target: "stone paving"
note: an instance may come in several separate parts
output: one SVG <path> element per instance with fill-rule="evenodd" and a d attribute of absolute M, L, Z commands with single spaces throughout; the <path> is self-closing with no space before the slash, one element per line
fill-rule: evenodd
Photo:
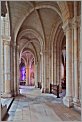
<path fill-rule="evenodd" d="M 21 94 L 15 98 L 15 99 L 8 113 L 8 116 L 4 119 L 7 121 L 11 121 L 20 122 L 18 121 L 27 122 L 49 122 L 66 121 L 81 121 L 81 117 L 80 113 L 77 112 L 72 109 L 74 108 L 68 108 L 64 106 L 62 102 L 62 98 L 56 98 L 56 96 L 51 94 L 42 94 L 40 90 L 40 89 L 32 87 L 33 88 L 29 87 L 31 88 L 26 87 L 22 87 L 21 89 L 20 87 L 20 92 Z"/>
<path fill-rule="evenodd" d="M 13 100 L 13 98 L 1 98 L 1 102 L 2 106 L 3 106 L 7 105 L 7 109 L 8 108 Z"/>

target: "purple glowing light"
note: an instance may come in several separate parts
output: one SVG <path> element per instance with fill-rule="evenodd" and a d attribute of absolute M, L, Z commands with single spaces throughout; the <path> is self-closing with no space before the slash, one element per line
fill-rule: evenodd
<path fill-rule="evenodd" d="M 22 81 L 26 79 L 26 72 L 25 74 L 26 70 L 24 65 L 20 70 L 20 80 L 22 80 Z"/>

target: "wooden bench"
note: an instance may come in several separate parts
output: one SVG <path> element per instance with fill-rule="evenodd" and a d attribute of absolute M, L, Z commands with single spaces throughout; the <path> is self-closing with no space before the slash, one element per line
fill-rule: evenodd
<path fill-rule="evenodd" d="M 52 93 L 56 95 L 58 99 L 59 97 L 60 99 L 59 94 L 59 85 L 56 85 L 50 84 L 50 93 Z"/>

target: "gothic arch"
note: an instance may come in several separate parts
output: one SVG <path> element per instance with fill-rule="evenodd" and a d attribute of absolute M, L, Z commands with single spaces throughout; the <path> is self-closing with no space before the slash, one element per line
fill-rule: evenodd
<path fill-rule="evenodd" d="M 42 51 L 43 45 L 43 39 L 41 35 L 39 34 L 41 33 L 39 33 L 35 30 L 31 28 L 27 28 L 29 29 L 26 29 L 20 32 L 18 36 L 17 41 L 18 42 L 22 37 L 23 36 L 26 34 L 31 33 L 35 36 L 38 41 L 39 41 L 41 49 Z M 32 42 L 30 39 L 29 43 L 31 41 Z"/>
<path fill-rule="evenodd" d="M 35 52 L 31 49 L 27 48 L 26 47 L 26 51 L 25 48 L 24 48 L 21 53 L 29 52 L 30 53 L 34 56 L 35 60 L 36 63 L 38 61 L 38 57 Z"/>
<path fill-rule="evenodd" d="M 51 75 L 52 74 L 52 78 L 51 80 L 53 84 L 53 81 L 56 81 L 57 82 L 56 80 L 57 80 L 57 77 L 56 76 L 57 76 L 57 69 L 59 68 L 56 65 L 58 64 L 56 64 L 57 63 L 57 60 L 56 59 L 58 55 L 57 54 L 59 49 L 60 50 L 60 44 L 63 38 L 64 35 L 64 33 L 62 28 L 62 22 L 61 21 L 60 22 L 58 22 L 55 28 L 53 28 L 53 32 L 52 35 L 50 37 L 52 38 L 50 40 L 51 40 L 51 48 L 52 50 L 51 50 L 51 56 L 52 56 L 52 59 L 51 59 L 51 66 L 53 67 L 51 69 L 52 69 Z M 54 67 L 55 67 L 55 72 L 54 72 Z M 56 48 L 56 46 L 58 47 Z M 59 61 L 58 63 L 60 63 Z M 54 77 L 56 78 L 54 79 Z M 56 61 L 54 62 L 54 61 Z M 54 73 L 56 73 L 54 74 Z M 55 39 L 55 40 L 54 39 Z M 54 52 L 54 53 L 53 53 Z M 59 54 L 60 55 L 60 54 Z M 55 57 L 54 56 L 55 56 Z"/>
<path fill-rule="evenodd" d="M 54 6 L 50 5 L 38 5 L 40 6 L 36 6 L 29 10 L 29 11 L 23 19 L 22 19 L 20 24 L 17 30 L 16 31 L 15 36 L 16 34 L 15 38 L 15 42 L 18 34 L 18 32 L 22 24 L 26 18 L 27 17 L 35 10 L 43 8 L 49 8 L 57 12 L 61 19 L 62 19 L 62 17 L 60 11 L 57 10 Z"/>

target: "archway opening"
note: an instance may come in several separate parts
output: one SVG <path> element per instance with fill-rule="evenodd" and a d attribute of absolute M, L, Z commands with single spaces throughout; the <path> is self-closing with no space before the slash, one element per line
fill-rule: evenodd
<path fill-rule="evenodd" d="M 19 75 L 20 73 L 19 77 L 20 85 L 25 85 L 26 81 L 25 83 L 26 75 L 25 63 L 22 61 L 24 60 L 22 60 L 19 66 L 20 71 Z"/>
<path fill-rule="evenodd" d="M 62 53 L 61 58 L 62 59 L 61 66 L 61 81 L 62 89 L 66 89 L 66 46 L 62 49 Z"/>
<path fill-rule="evenodd" d="M 21 57 L 21 61 L 19 65 L 19 70 L 20 68 L 19 73 L 20 71 L 19 75 L 20 73 L 19 78 L 19 84 L 20 88 L 19 86 L 20 92 L 21 93 L 26 92 L 24 91 L 28 88 L 35 87 L 36 83 L 34 83 L 38 81 L 36 81 L 37 77 L 36 79 L 37 75 L 37 70 L 35 66 L 35 58 L 32 52 L 28 50 L 26 50 L 22 52 Z M 21 90 L 22 88 L 22 92 Z"/>
<path fill-rule="evenodd" d="M 20 74 L 19 78 L 20 84 L 21 85 L 34 86 L 35 84 L 34 77 L 35 79 L 34 75 L 35 77 L 35 70 L 34 72 L 35 68 L 35 59 L 33 54 L 29 51 L 24 51 L 21 55 L 21 62 L 19 66 L 20 70 Z"/>
<path fill-rule="evenodd" d="M 61 81 L 62 93 L 62 97 L 64 97 L 66 93 L 66 38 L 64 36 L 61 46 Z"/>

